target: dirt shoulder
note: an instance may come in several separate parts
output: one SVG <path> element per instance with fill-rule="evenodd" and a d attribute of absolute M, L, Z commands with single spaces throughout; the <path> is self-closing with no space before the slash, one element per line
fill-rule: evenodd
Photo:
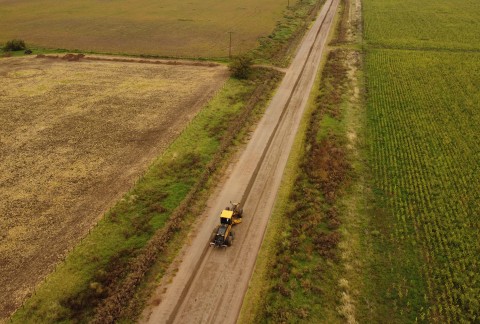
<path fill-rule="evenodd" d="M 25 57 L 3 59 L 0 63 L 0 123 L 0 154 L 2 161 L 0 168 L 1 195 L 0 208 L 0 286 L 5 288 L 0 292 L 0 318 L 8 316 L 65 255 L 95 224 L 109 207 L 126 191 L 130 188 L 152 160 L 162 152 L 192 119 L 202 106 L 224 82 L 227 76 L 226 68 L 197 66 L 91 61 L 84 60 L 75 62 L 42 58 Z"/>

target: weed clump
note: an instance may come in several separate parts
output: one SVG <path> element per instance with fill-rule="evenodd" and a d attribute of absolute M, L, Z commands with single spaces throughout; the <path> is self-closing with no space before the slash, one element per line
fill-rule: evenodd
<path fill-rule="evenodd" d="M 131 249 L 125 249 L 120 251 L 109 260 L 103 269 L 99 269 L 88 283 L 80 290 L 75 294 L 71 295 L 60 301 L 61 306 L 68 310 L 68 313 L 63 314 L 64 317 L 61 316 L 55 319 L 56 321 L 71 320 L 79 322 L 83 319 L 86 311 L 92 313 L 94 308 L 105 298 L 110 294 L 117 280 L 126 276 L 128 269 L 128 259 L 134 255 L 134 251 Z"/>
<path fill-rule="evenodd" d="M 253 63 L 253 59 L 249 56 L 247 55 L 243 55 L 245 56 L 239 56 L 234 58 L 231 63 L 230 62 L 229 68 L 232 73 L 233 77 L 237 78 L 238 79 L 246 79 L 249 77 Z"/>
<path fill-rule="evenodd" d="M 20 39 L 12 39 L 14 40 L 7 41 L 3 48 L 4 51 L 17 51 L 24 50 L 26 49 L 26 45 L 24 41 Z"/>

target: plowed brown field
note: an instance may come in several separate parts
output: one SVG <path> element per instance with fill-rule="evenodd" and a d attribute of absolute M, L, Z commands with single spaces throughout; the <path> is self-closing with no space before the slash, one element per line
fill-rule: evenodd
<path fill-rule="evenodd" d="M 128 190 L 152 160 L 164 150 L 226 79 L 227 73 L 224 67 L 148 64 L 133 62 L 68 61 L 56 59 L 25 57 L 0 59 L 0 288 L 0 318 L 11 312 L 42 278 L 51 271 L 57 261 L 83 237 L 115 200 Z"/>

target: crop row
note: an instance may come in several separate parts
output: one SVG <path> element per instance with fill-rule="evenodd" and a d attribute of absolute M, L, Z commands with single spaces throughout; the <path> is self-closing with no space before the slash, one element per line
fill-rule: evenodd
<path fill-rule="evenodd" d="M 480 233 L 479 229 L 480 201 L 480 146 L 478 130 L 480 123 L 480 112 L 477 108 L 480 101 L 480 76 L 477 63 L 480 59 L 479 54 L 383 50 L 372 50 L 367 57 L 368 80 L 367 85 L 369 93 L 368 114 L 372 140 L 372 164 L 376 186 L 385 198 L 384 204 L 394 218 L 393 241 L 420 251 L 423 263 L 422 269 L 411 269 L 421 272 L 426 281 L 427 291 L 425 297 L 427 308 L 417 315 L 419 320 L 476 321 L 480 320 L 480 257 Z"/>

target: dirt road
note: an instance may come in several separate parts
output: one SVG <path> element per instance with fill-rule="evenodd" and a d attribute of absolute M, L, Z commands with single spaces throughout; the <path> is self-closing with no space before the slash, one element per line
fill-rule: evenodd
<path fill-rule="evenodd" d="M 318 69 L 323 51 L 339 0 L 328 0 L 322 9 L 316 21 L 304 39 L 276 94 L 242 154 L 232 167 L 229 177 L 211 200 L 202 221 L 198 225 L 197 234 L 181 254 L 177 263 L 178 269 L 173 280 L 159 286 L 156 299 L 159 305 L 145 311 L 142 321 L 152 323 L 232 323 L 236 322 L 255 262 L 273 206 L 287 160 Z M 232 246 L 226 249 L 215 249 L 208 246 L 209 239 L 213 230 L 219 221 L 219 213 L 230 201 L 241 201 L 244 206 L 244 222 L 235 228 L 235 239 Z"/>

